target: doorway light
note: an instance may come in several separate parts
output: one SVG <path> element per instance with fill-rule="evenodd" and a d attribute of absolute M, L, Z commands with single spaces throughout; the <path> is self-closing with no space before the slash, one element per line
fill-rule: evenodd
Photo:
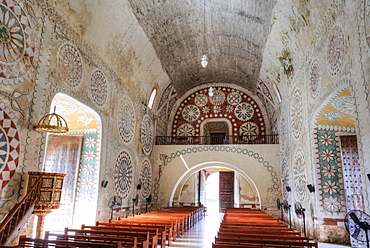
<path fill-rule="evenodd" d="M 210 96 L 211 98 L 214 94 L 214 91 L 212 87 L 213 86 L 211 86 L 208 91 L 209 98 Z"/>

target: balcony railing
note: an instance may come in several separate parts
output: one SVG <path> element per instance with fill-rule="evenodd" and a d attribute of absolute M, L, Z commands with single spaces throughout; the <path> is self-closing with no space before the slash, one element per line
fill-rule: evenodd
<path fill-rule="evenodd" d="M 156 136 L 156 145 L 208 145 L 231 144 L 279 144 L 278 134 L 273 134 L 271 135 L 258 135 L 224 136 Z"/>

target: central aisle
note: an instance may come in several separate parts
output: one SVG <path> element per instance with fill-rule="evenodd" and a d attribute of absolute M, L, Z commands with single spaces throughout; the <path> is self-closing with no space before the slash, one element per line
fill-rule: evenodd
<path fill-rule="evenodd" d="M 220 221 L 222 220 L 223 214 L 213 214 L 208 215 L 197 223 L 183 235 L 174 242 L 171 246 L 171 248 L 183 248 L 187 247 L 192 248 L 212 248 L 212 242 L 214 242 L 214 239 L 220 226 Z"/>
<path fill-rule="evenodd" d="M 208 212 L 208 216 L 206 216 L 201 220 L 197 223 L 183 235 L 174 242 L 169 248 L 212 248 L 212 242 L 214 242 L 216 236 L 220 226 L 220 223 L 223 217 L 223 213 Z M 347 248 L 350 246 L 345 246 L 330 244 L 319 243 L 319 248 Z"/>

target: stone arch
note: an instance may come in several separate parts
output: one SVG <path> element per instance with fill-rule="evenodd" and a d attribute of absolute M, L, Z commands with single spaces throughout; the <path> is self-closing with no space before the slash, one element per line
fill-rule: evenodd
<path fill-rule="evenodd" d="M 193 174 L 202 169 L 215 167 L 220 168 L 230 169 L 237 172 L 254 187 L 255 191 L 257 192 L 259 204 L 261 207 L 261 197 L 258 189 L 255 183 L 250 177 L 249 175 L 236 166 L 224 162 L 214 161 L 208 161 L 210 162 L 206 162 L 198 164 L 192 167 L 191 170 L 186 171 L 177 181 L 174 188 L 173 188 L 170 199 L 170 205 L 174 204 L 173 203 L 173 199 L 178 190 Z"/>
<path fill-rule="evenodd" d="M 270 134 L 271 130 L 271 124 L 267 114 L 267 112 L 260 98 L 249 91 L 239 86 L 233 85 L 228 85 L 227 87 L 221 83 L 214 83 L 196 87 L 180 97 L 173 106 L 171 114 L 168 120 L 168 134 L 170 135 L 177 136 L 175 131 L 185 125 L 194 130 L 194 135 L 200 135 L 200 129 L 199 129 L 201 122 L 210 118 L 223 118 L 228 119 L 232 122 L 234 131 L 231 135 L 239 135 L 239 129 L 242 124 L 246 122 L 250 122 L 257 125 L 260 135 Z M 217 93 L 211 97 L 207 94 L 210 87 L 214 88 Z M 249 112 L 242 116 L 238 112 L 239 108 Z"/>
<path fill-rule="evenodd" d="M 169 195 L 162 199 L 159 199 L 160 188 L 165 186 L 160 182 L 166 182 L 166 186 L 171 193 L 174 192 L 175 184 L 181 182 L 180 178 L 190 174 L 185 173 L 185 169 L 190 170 L 202 168 L 204 166 L 209 165 L 210 160 L 216 163 L 226 165 L 230 167 L 244 176 L 254 182 L 262 200 L 269 194 L 274 198 L 268 201 L 276 200 L 276 196 L 281 195 L 280 188 L 280 174 L 277 172 L 279 163 L 278 158 L 279 150 L 277 145 L 259 147 L 255 146 L 253 147 L 220 145 L 214 146 L 199 146 L 180 148 L 176 147 L 174 151 L 167 156 L 162 162 L 160 172 L 161 176 L 159 180 L 157 179 L 153 190 L 155 200 L 164 200 L 168 201 L 174 197 Z M 269 193 L 266 189 L 267 186 L 262 185 L 268 181 Z M 189 166 L 185 167 L 182 163 L 187 160 Z M 265 187 L 266 192 L 261 193 L 261 189 Z M 272 157 L 277 163 L 271 163 Z M 206 159 L 211 156 L 213 159 Z M 200 152 L 203 156 L 198 156 Z M 156 151 L 160 154 L 162 151 Z"/>

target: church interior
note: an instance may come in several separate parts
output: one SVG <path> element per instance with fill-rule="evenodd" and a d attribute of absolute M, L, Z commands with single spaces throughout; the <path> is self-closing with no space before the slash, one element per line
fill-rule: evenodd
<path fill-rule="evenodd" d="M 228 208 L 258 209 L 288 223 L 317 242 L 366 247 L 366 231 L 347 226 L 355 212 L 362 224 L 370 220 L 370 105 L 370 0 L 103 0 L 0 0 L 0 205 L 1 233 L 7 220 L 17 206 L 34 193 L 39 177 L 45 176 L 41 184 L 49 190 L 41 194 L 38 208 L 25 212 L 21 222 L 13 233 L 0 241 L 8 245 L 22 235 L 32 237 L 42 221 L 44 230 L 62 230 L 66 227 L 76 227 L 170 207 L 204 207 L 209 211 L 223 212 Z M 304 211 L 304 225 L 297 208 Z"/>

